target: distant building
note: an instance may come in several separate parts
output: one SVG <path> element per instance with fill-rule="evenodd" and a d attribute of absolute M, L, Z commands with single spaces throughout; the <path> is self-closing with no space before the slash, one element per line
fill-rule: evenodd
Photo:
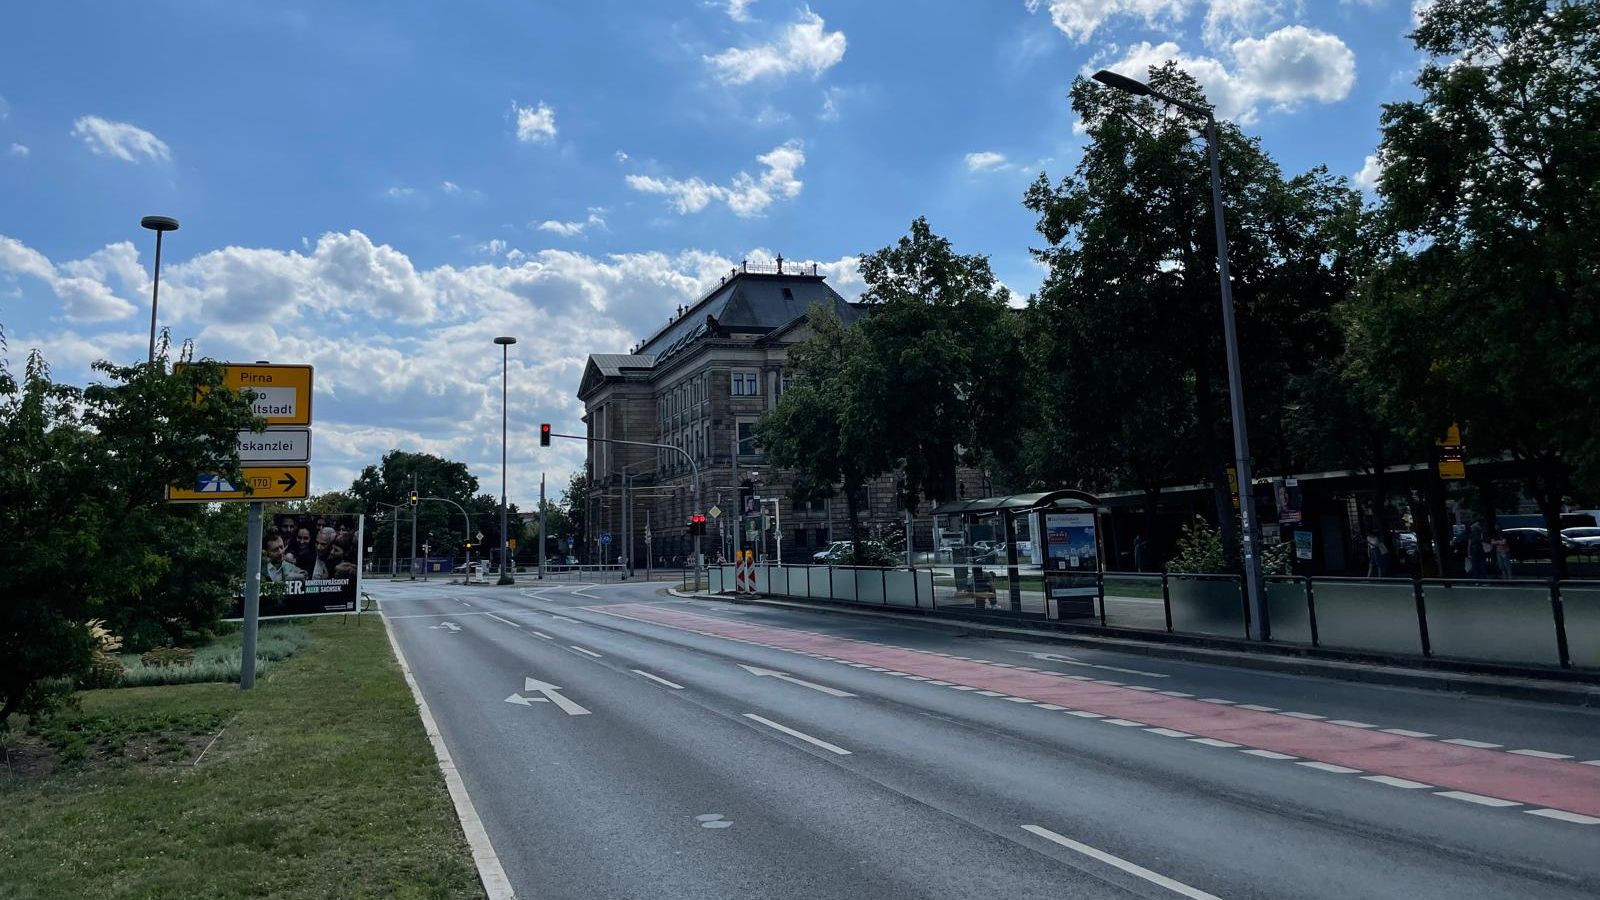
<path fill-rule="evenodd" d="M 786 366 L 787 348 L 809 336 L 807 312 L 819 303 L 849 323 L 863 314 L 828 285 L 813 265 L 802 267 L 779 260 L 777 265 L 742 264 L 699 300 L 676 311 L 667 324 L 628 354 L 591 354 L 576 396 L 586 405 L 584 419 L 589 437 L 663 443 L 686 450 L 700 467 L 703 508 L 719 507 L 723 514 L 709 523 L 702 549 L 712 561 L 741 545 L 770 557 L 777 552 L 773 532 L 767 532 L 764 548 L 735 538 L 741 482 L 755 478 L 757 496 L 780 499 L 783 559 L 802 562 L 833 540 L 848 539 L 848 519 L 843 498 L 795 504 L 790 501 L 792 475 L 771 469 L 752 436 L 760 415 L 775 407 L 791 380 Z M 681 564 L 693 554 L 686 523 L 692 511 L 690 465 L 676 452 L 591 442 L 588 457 L 591 487 L 587 504 L 587 560 L 614 562 L 629 549 L 622 514 L 625 476 L 632 497 L 634 565 L 644 567 L 647 517 L 653 537 L 651 553 L 659 563 Z M 903 513 L 896 507 L 892 476 L 869 484 L 861 519 L 868 531 L 880 532 L 903 526 Z M 964 472 L 973 496 L 981 496 L 985 486 Z M 610 532 L 613 543 L 602 551 L 599 539 Z M 932 541 L 923 534 L 918 546 Z"/>

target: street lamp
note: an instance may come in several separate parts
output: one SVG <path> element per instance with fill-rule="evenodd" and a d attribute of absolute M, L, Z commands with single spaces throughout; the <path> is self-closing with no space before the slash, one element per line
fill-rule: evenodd
<path fill-rule="evenodd" d="M 157 324 L 157 308 L 163 232 L 179 230 L 179 223 L 174 217 L 152 215 L 143 217 L 140 223 L 143 228 L 156 232 L 156 251 L 155 256 L 148 361 L 154 363 L 154 348 Z"/>
<path fill-rule="evenodd" d="M 509 346 L 517 342 L 516 337 L 502 336 L 493 339 L 495 344 L 502 346 L 503 355 L 502 382 L 502 491 L 500 507 L 500 515 L 501 559 L 499 584 L 503 586 L 514 582 L 507 571 L 506 561 L 508 546 L 507 499 L 507 408 L 508 360 Z"/>
<path fill-rule="evenodd" d="M 1215 117 L 1211 109 L 1163 94 L 1144 83 L 1114 72 L 1100 70 L 1091 77 L 1099 83 L 1135 96 L 1149 96 L 1205 119 L 1205 129 L 1216 237 L 1220 294 L 1228 371 L 1231 419 L 1240 501 L 1242 532 L 1241 541 L 1246 589 L 1251 615 L 1251 636 L 1259 640 L 1269 639 L 1270 631 L 1256 543 L 1257 529 L 1250 464 L 1250 455 L 1231 282 Z"/>

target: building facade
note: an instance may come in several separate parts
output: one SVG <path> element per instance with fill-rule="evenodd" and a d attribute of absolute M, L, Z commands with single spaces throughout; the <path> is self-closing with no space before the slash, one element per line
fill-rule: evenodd
<path fill-rule="evenodd" d="M 718 509 L 723 514 L 710 519 L 702 548 L 709 559 L 725 558 L 741 547 L 773 559 L 780 553 L 787 562 L 805 561 L 832 541 L 848 539 L 848 520 L 843 499 L 792 503 L 792 473 L 773 470 L 753 438 L 756 421 L 779 402 L 792 377 L 787 366 L 787 348 L 808 337 L 807 314 L 818 303 L 849 323 L 863 314 L 829 286 L 813 266 L 801 267 L 779 260 L 775 266 L 740 265 L 697 302 L 676 310 L 670 321 L 628 354 L 591 354 L 579 388 L 589 442 L 586 560 L 613 563 L 630 557 L 634 565 L 680 566 L 693 557 L 687 522 L 694 510 L 693 471 L 699 469 L 703 510 Z M 882 534 L 904 526 L 905 517 L 896 502 L 892 475 L 869 484 L 861 520 L 870 534 Z M 737 534 L 741 484 L 753 482 L 772 526 L 754 539 Z M 979 475 L 964 473 L 964 490 L 985 492 Z M 606 443 L 606 439 L 671 445 L 672 450 Z"/>

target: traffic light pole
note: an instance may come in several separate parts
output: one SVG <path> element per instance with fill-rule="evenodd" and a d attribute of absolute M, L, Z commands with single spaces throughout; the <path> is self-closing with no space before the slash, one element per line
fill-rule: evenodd
<path fill-rule="evenodd" d="M 561 434 L 545 430 L 542 425 L 541 434 L 549 437 L 583 441 L 593 443 L 606 443 L 618 445 L 644 447 L 672 451 L 682 456 L 690 466 L 692 475 L 692 507 L 696 515 L 701 513 L 701 478 L 698 466 L 692 455 L 682 448 L 669 444 Z M 701 571 L 704 565 L 700 534 L 695 534 L 693 540 L 695 578 L 694 591 L 699 592 Z"/>
<path fill-rule="evenodd" d="M 412 512 L 410 562 L 407 569 L 411 580 L 417 580 L 416 565 L 417 557 L 416 553 L 417 545 L 416 541 L 417 535 L 417 504 L 415 499 L 417 495 L 417 476 L 413 474 L 413 487 L 410 493 L 412 500 L 410 504 Z"/>
<path fill-rule="evenodd" d="M 466 556 L 466 567 L 464 571 L 464 582 L 470 580 L 471 549 L 470 544 L 474 540 L 471 522 L 470 518 L 464 508 L 457 502 L 446 498 L 429 496 L 431 497 L 420 497 L 418 501 L 436 501 L 449 503 L 457 508 L 463 516 L 465 527 L 466 542 L 469 544 Z"/>

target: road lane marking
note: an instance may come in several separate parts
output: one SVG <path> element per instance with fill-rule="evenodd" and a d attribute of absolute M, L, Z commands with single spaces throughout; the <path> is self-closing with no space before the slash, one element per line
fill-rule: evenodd
<path fill-rule="evenodd" d="M 1200 698 L 1198 702 L 1220 705 L 1234 705 L 1236 701 L 1218 698 Z"/>
<path fill-rule="evenodd" d="M 1358 774 L 1363 770 L 1317 761 L 1301 761 L 1296 764 L 1306 767 L 1337 774 Z"/>
<path fill-rule="evenodd" d="M 1106 724 L 1110 724 L 1128 727 L 1147 727 L 1146 723 L 1139 722 L 1120 718 L 1106 718 L 1100 721 Z"/>
<path fill-rule="evenodd" d="M 1101 719 L 1106 718 L 1104 715 L 1087 711 L 1074 709 L 1064 711 L 1069 715 L 1082 718 L 1093 719 Z"/>
<path fill-rule="evenodd" d="M 1522 805 L 1516 802 L 1467 792 L 1453 790 L 1436 792 L 1435 795 L 1492 807 L 1499 808 Z"/>
<path fill-rule="evenodd" d="M 1526 756 L 1545 759 L 1572 759 L 1572 755 L 1555 753 L 1545 751 L 1528 749 L 1517 749 L 1508 751 L 1509 753 Z"/>
<path fill-rule="evenodd" d="M 478 612 L 460 612 L 441 614 L 415 614 L 393 615 L 386 613 L 383 614 L 383 618 L 389 620 L 428 618 L 450 618 L 469 615 L 489 615 L 485 612 L 480 611 Z"/>
<path fill-rule="evenodd" d="M 990 690 L 979 690 L 975 692 L 979 695 L 989 697 L 998 697 L 1005 696 L 1003 693 Z"/>
<path fill-rule="evenodd" d="M 1435 734 L 1398 728 L 1385 728 L 1380 730 L 1381 732 L 1399 736 L 1422 739 L 1435 737 Z"/>
<path fill-rule="evenodd" d="M 1072 656 L 1054 653 L 1031 651 L 1012 651 L 1024 654 L 1039 660 L 1062 663 L 1066 664 L 1157 678 L 1168 678 L 1167 674 L 1087 662 Z M 1011 666 L 1005 663 L 991 662 L 990 665 L 1003 666 Z"/>
<path fill-rule="evenodd" d="M 1441 742 L 1478 749 L 1499 749 L 1504 745 L 1467 739 L 1453 738 L 1451 739 L 1445 739 Z"/>
<path fill-rule="evenodd" d="M 587 649 L 577 645 L 569 645 L 570 648 L 578 652 L 594 658 L 603 658 L 601 654 Z"/>
<path fill-rule="evenodd" d="M 519 628 L 524 627 L 519 623 L 506 619 L 491 613 L 487 614 L 487 616 L 510 626 Z"/>
<path fill-rule="evenodd" d="M 1239 744 L 1212 738 L 1191 738 L 1191 742 L 1208 746 L 1226 749 L 1234 749 L 1241 746 Z"/>
<path fill-rule="evenodd" d="M 1038 703 L 1039 708 L 1054 711 L 1064 711 L 1068 708 L 1048 703 Z"/>
<path fill-rule="evenodd" d="M 643 670 L 633 669 L 632 671 L 641 676 L 670 688 L 679 690 L 683 689 L 683 686 Z"/>
<path fill-rule="evenodd" d="M 839 755 L 851 755 L 851 751 L 846 750 L 836 745 L 788 727 L 756 714 L 746 712 L 744 716 L 771 728 Z"/>
<path fill-rule="evenodd" d="M 539 680 L 525 677 L 524 691 L 538 693 L 561 709 L 565 713 L 570 716 L 589 715 L 590 711 L 567 698 L 559 692 L 563 690 L 558 686 Z"/>
<path fill-rule="evenodd" d="M 1330 719 L 1326 721 L 1330 724 L 1361 729 L 1373 729 L 1377 727 L 1375 724 L 1343 719 Z"/>
<path fill-rule="evenodd" d="M 583 624 L 579 621 L 565 616 L 552 614 L 552 618 L 556 620 L 577 624 Z"/>
<path fill-rule="evenodd" d="M 1591 825 L 1600 825 L 1600 818 L 1582 815 L 1561 810 L 1541 808 L 1537 809 L 1525 810 L 1529 814 L 1564 821 L 1576 824 Z"/>
<path fill-rule="evenodd" d="M 1036 701 L 1030 698 L 1022 697 L 1008 696 L 1003 698 L 1010 702 L 1029 704 L 1036 704 Z"/>
<path fill-rule="evenodd" d="M 1285 711 L 1278 714 L 1294 718 L 1312 721 L 1323 720 L 1327 718 L 1321 715 L 1291 711 Z"/>
<path fill-rule="evenodd" d="M 553 638 L 549 635 L 539 631 L 530 629 L 528 632 L 538 637 L 548 640 L 553 640 Z"/>
<path fill-rule="evenodd" d="M 1247 754 L 1264 758 L 1278 760 L 1295 760 L 1299 757 L 1279 752 L 1261 749 L 1244 749 L 1240 752 Z"/>
<path fill-rule="evenodd" d="M 1255 704 L 1238 704 L 1237 708 L 1263 712 L 1278 712 L 1279 708 Z"/>
<path fill-rule="evenodd" d="M 831 696 L 843 698 L 851 698 L 857 696 L 849 692 L 804 680 L 780 671 L 747 665 L 739 664 L 740 668 L 757 677 L 772 677 L 793 684 L 811 689 Z"/>
<path fill-rule="evenodd" d="M 1194 694 L 1177 691 L 1163 690 L 1157 692 L 1160 694 L 1166 696 L 1183 699 L 1193 698 Z"/>
<path fill-rule="evenodd" d="M 1196 736 L 1190 733 L 1162 727 L 1150 727 L 1145 729 L 1147 732 L 1163 736 L 1177 738 L 1191 738 Z"/>
<path fill-rule="evenodd" d="M 1363 775 L 1363 779 L 1390 786 L 1407 789 L 1432 789 L 1434 785 L 1427 784 L 1397 777 L 1385 775 Z"/>
<path fill-rule="evenodd" d="M 1221 900 L 1214 895 L 1090 846 L 1071 839 L 1038 825 L 1021 825 L 1023 829 L 1037 836 L 1106 864 L 1191 900 Z"/>

